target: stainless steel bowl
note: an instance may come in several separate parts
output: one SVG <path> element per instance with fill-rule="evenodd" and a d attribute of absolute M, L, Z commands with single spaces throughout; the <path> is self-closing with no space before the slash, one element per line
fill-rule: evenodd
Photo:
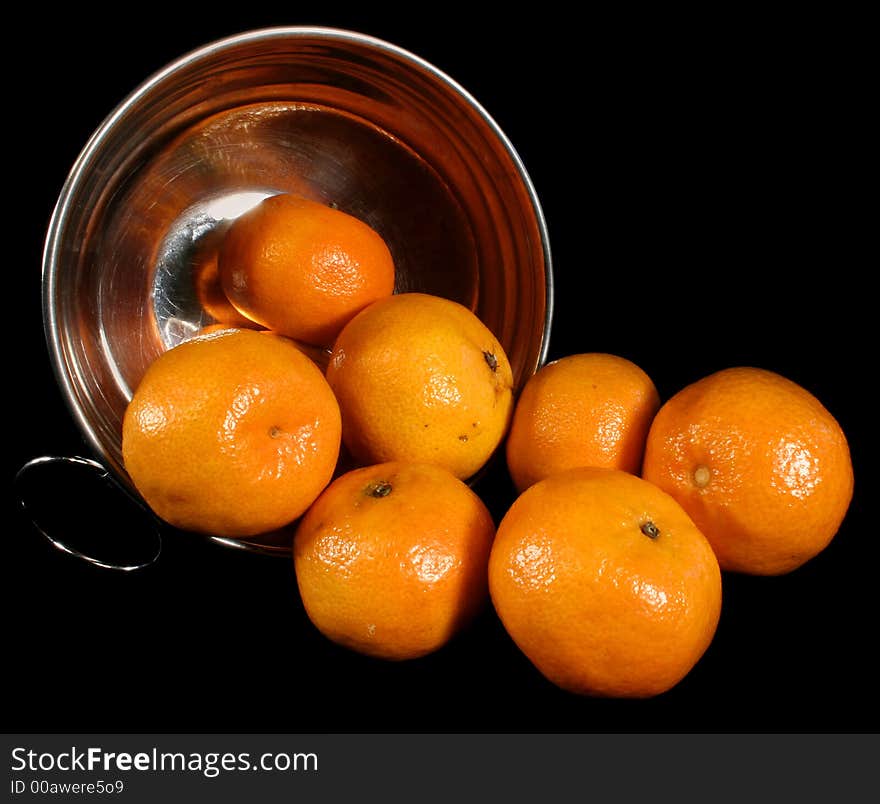
<path fill-rule="evenodd" d="M 121 421 L 128 401 L 151 360 L 215 320 L 194 276 L 226 224 L 269 193 L 294 192 L 338 207 L 366 221 L 386 239 L 397 265 L 397 291 L 417 290 L 450 297 L 474 309 L 504 344 L 519 388 L 545 359 L 552 311 L 551 259 L 547 232 L 536 193 L 515 149 L 484 109 L 457 83 L 424 60 L 391 44 L 350 31 L 295 27 L 252 31 L 209 44 L 165 67 L 126 98 L 90 138 L 64 185 L 48 230 L 43 263 L 44 323 L 56 374 L 77 423 L 101 462 L 132 491 L 121 457 Z M 247 547 L 279 549 L 272 536 L 244 542 Z"/>

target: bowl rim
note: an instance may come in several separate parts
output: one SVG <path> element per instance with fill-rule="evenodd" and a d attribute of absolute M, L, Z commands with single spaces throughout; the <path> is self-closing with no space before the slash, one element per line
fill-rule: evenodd
<path fill-rule="evenodd" d="M 78 402 L 71 374 L 62 369 L 65 364 L 62 338 L 53 301 L 56 295 L 56 276 L 60 260 L 61 236 L 71 212 L 72 200 L 89 167 L 123 116 L 154 89 L 191 65 L 215 54 L 248 43 L 296 38 L 323 39 L 357 44 L 391 55 L 424 71 L 456 93 L 479 115 L 505 149 L 525 189 L 537 223 L 544 260 L 545 307 L 541 346 L 536 368 L 545 364 L 548 356 L 554 307 L 554 288 L 551 251 L 546 220 L 535 188 L 522 160 L 510 140 L 495 120 L 468 90 L 432 63 L 404 48 L 380 38 L 344 28 L 317 26 L 275 26 L 254 29 L 213 40 L 180 56 L 153 73 L 119 102 L 92 133 L 73 163 L 60 192 L 49 221 L 42 256 L 41 270 L 43 325 L 53 372 L 68 408 L 94 454 L 118 476 L 118 468 L 102 444 L 95 429 L 88 420 Z"/>

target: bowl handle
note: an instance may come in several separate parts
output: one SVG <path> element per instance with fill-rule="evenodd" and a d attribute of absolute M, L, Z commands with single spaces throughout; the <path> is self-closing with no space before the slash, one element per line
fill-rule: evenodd
<path fill-rule="evenodd" d="M 77 456 L 41 456 L 27 461 L 15 474 L 14 485 L 19 502 L 34 526 L 56 549 L 102 568 L 126 572 L 143 569 L 155 563 L 162 553 L 162 538 L 154 517 L 117 482 L 103 465 L 89 458 Z M 120 540 L 118 530 L 112 537 L 105 534 L 96 539 L 96 535 L 108 530 L 108 522 L 96 527 L 95 511 L 100 512 L 101 495 L 111 495 L 104 497 L 104 512 L 125 509 L 124 531 L 137 535 L 137 539 Z M 44 493 L 51 476 L 56 490 L 62 490 L 71 505 L 61 505 L 55 495 Z M 67 533 L 88 533 L 91 541 L 88 547 L 76 547 Z M 98 554 L 112 552 L 111 544 L 117 554 L 123 546 L 131 555 L 109 557 Z M 132 521 L 143 526 L 132 529 Z M 129 516 L 141 518 L 132 520 Z"/>

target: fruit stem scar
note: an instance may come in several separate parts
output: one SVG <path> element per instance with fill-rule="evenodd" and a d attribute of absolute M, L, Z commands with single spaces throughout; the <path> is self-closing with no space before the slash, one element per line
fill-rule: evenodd
<path fill-rule="evenodd" d="M 364 493 L 368 496 L 376 498 L 382 498 L 388 496 L 392 490 L 392 486 L 388 481 L 382 480 L 371 482 L 368 486 L 367 486 Z"/>
<path fill-rule="evenodd" d="M 645 521 L 640 527 L 641 532 L 647 536 L 652 539 L 656 539 L 660 536 L 660 531 L 654 523 L 650 521 Z"/>
<path fill-rule="evenodd" d="M 483 351 L 483 355 L 486 362 L 492 371 L 496 373 L 498 366 L 498 361 L 496 356 L 491 352 L 487 351 Z"/>
<path fill-rule="evenodd" d="M 706 465 L 698 465 L 693 472 L 693 481 L 698 488 L 704 488 L 709 484 L 711 477 L 711 471 Z"/>
<path fill-rule="evenodd" d="M 271 438 L 278 438 L 283 432 L 281 428 L 273 425 L 269 430 L 269 434 Z"/>

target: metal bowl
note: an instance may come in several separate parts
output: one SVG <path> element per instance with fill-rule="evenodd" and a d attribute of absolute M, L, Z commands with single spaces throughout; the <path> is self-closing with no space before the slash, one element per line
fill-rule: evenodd
<path fill-rule="evenodd" d="M 517 389 L 545 361 L 553 305 L 549 240 L 537 196 L 519 157 L 497 124 L 463 88 L 424 60 L 395 46 L 361 34 L 336 29 L 292 27 L 252 31 L 210 44 L 171 63 L 128 96 L 94 133 L 76 161 L 59 197 L 48 231 L 43 262 L 44 324 L 56 375 L 76 422 L 99 459 L 127 489 L 134 491 L 121 459 L 121 422 L 127 403 L 146 369 L 159 354 L 215 321 L 216 311 L 197 278 L 227 223 L 269 194 L 288 191 L 337 206 L 371 224 L 389 244 L 397 269 L 397 291 L 421 291 L 449 297 L 473 309 L 497 336 L 511 359 Z M 268 536 L 228 544 L 286 550 L 284 543 Z"/>

